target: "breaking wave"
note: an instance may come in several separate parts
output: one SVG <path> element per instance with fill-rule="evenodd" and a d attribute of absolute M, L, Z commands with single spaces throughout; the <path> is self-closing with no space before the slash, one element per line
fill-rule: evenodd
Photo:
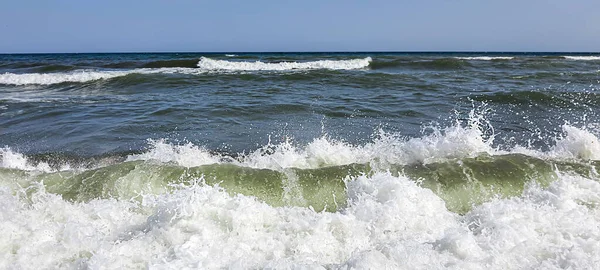
<path fill-rule="evenodd" d="M 254 62 L 235 62 L 223 60 L 215 60 L 203 57 L 200 61 L 180 60 L 158 61 L 145 64 L 142 68 L 126 70 L 78 70 L 71 72 L 35 73 L 25 73 L 21 74 L 9 73 L 0 74 L 0 84 L 11 85 L 47 85 L 63 83 L 79 83 L 125 76 L 131 74 L 170 74 L 174 73 L 194 75 L 202 74 L 208 72 L 239 71 L 277 71 L 300 70 L 310 70 L 319 69 L 340 70 L 359 69 L 368 67 L 372 59 L 369 57 L 363 59 L 341 60 L 324 60 L 308 62 L 290 62 L 266 63 L 258 61 Z"/>
<path fill-rule="evenodd" d="M 7 255 L 0 262 L 0 268 L 51 268 L 56 267 L 87 268 L 147 267 L 168 268 L 291 268 L 296 267 L 341 269 L 374 267 L 379 268 L 442 269 L 451 265 L 460 268 L 549 268 L 554 267 L 593 268 L 598 260 L 600 235 L 599 195 L 600 142 L 596 134 L 584 128 L 564 124 L 563 133 L 546 152 L 521 146 L 503 150 L 493 146 L 494 133 L 484 117 L 473 112 L 465 123 L 457 122 L 445 128 L 433 128 L 431 133 L 413 138 L 382 132 L 370 143 L 354 145 L 323 136 L 302 147 L 288 141 L 266 145 L 252 152 L 234 155 L 215 153 L 194 144 L 173 144 L 163 140 L 149 141 L 149 148 L 142 153 L 130 154 L 94 167 L 81 167 L 67 162 L 56 165 L 46 161 L 36 161 L 7 147 L 0 148 L 0 200 L 2 221 L 0 252 Z"/>
<path fill-rule="evenodd" d="M 150 185 L 127 181 L 153 176 L 135 175 L 128 170 L 109 182 L 117 185 L 117 190 L 129 190 L 136 200 L 103 198 L 73 202 L 66 196 L 52 192 L 53 187 L 33 184 L 26 188 L 1 186 L 0 191 L 3 223 L 0 237 L 4 239 L 0 249 L 4 255 L 0 268 L 51 268 L 55 267 L 88 268 L 151 267 L 177 269 L 193 266 L 200 268 L 289 268 L 293 267 L 343 269 L 374 267 L 378 268 L 443 269 L 450 265 L 460 268 L 488 268 L 492 269 L 573 267 L 594 268 L 600 253 L 597 243 L 600 239 L 598 212 L 600 183 L 587 177 L 561 174 L 549 185 L 527 184 L 521 193 L 511 198 L 494 198 L 459 215 L 449 210 L 441 195 L 419 185 L 414 179 L 385 172 L 347 177 L 341 186 L 348 199 L 343 209 L 334 212 L 318 211 L 303 207 L 281 207 L 265 203 L 253 196 L 228 194 L 220 185 L 217 177 L 215 185 L 203 185 L 203 178 L 183 184 L 171 183 L 169 192 L 154 194 L 135 193 Z M 112 175 L 107 171 L 98 171 L 80 178 L 96 181 L 89 176 Z M 102 192 L 103 186 L 92 186 L 80 190 Z M 151 167 L 142 165 L 136 172 L 142 172 Z"/>
<path fill-rule="evenodd" d="M 197 65 L 200 69 L 205 70 L 249 71 L 273 71 L 296 70 L 324 69 L 337 70 L 361 69 L 368 67 L 373 58 L 367 57 L 362 59 L 340 60 L 322 60 L 306 62 L 284 62 L 272 63 L 257 61 L 252 62 L 244 61 L 238 61 L 216 60 L 204 57 L 202 57 Z"/>
<path fill-rule="evenodd" d="M 32 84 L 37 85 L 46 85 L 70 82 L 85 82 L 103 79 L 108 79 L 127 75 L 128 74 L 134 73 L 134 71 L 87 71 L 83 70 L 69 73 L 32 73 L 20 74 L 8 73 L 0 74 L 0 84 L 13 85 L 28 85 Z"/>
<path fill-rule="evenodd" d="M 598 61 L 600 60 L 600 56 L 563 56 L 564 59 L 572 60 L 576 60 L 593 61 Z"/>
<path fill-rule="evenodd" d="M 476 57 L 456 57 L 456 59 L 465 60 L 477 60 L 484 61 L 501 60 L 511 60 L 515 58 L 516 57 L 501 57 L 483 56 L 480 56 Z"/>

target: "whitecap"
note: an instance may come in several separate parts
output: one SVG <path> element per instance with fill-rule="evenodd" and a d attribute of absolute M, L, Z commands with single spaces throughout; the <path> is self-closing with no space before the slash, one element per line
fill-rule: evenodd
<path fill-rule="evenodd" d="M 592 61 L 596 61 L 600 60 L 600 56 L 563 56 L 563 58 L 570 60 L 575 60 Z"/>
<path fill-rule="evenodd" d="M 500 60 L 511 60 L 515 58 L 516 57 L 499 57 L 483 56 L 480 56 L 476 57 L 455 57 L 456 59 L 465 60 L 479 60 L 483 61 Z"/>
<path fill-rule="evenodd" d="M 258 61 L 251 62 L 245 61 L 238 61 L 216 60 L 204 57 L 202 57 L 198 63 L 198 67 L 203 70 L 218 71 L 218 70 L 237 71 L 273 71 L 296 70 L 324 69 L 339 70 L 361 69 L 368 67 L 373 58 L 368 57 L 361 59 L 339 60 L 324 60 L 304 62 L 288 62 L 270 63 Z"/>

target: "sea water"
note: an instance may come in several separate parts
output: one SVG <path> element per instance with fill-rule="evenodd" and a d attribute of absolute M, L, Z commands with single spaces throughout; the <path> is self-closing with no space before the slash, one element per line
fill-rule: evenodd
<path fill-rule="evenodd" d="M 600 56 L 593 54 L 521 53 L 152 53 L 144 54 L 66 54 L 0 55 L 0 269 L 68 268 L 73 269 L 127 268 L 180 269 L 186 268 L 361 269 L 456 269 L 593 268 L 600 264 L 600 186 L 598 170 L 600 166 Z"/>

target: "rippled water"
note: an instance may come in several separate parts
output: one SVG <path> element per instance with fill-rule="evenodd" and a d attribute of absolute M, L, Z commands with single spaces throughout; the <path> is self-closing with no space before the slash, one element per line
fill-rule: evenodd
<path fill-rule="evenodd" d="M 386 54 L 250 54 L 233 56 L 215 55 L 200 59 L 201 55 L 183 54 L 126 54 L 84 55 L 6 55 L 0 58 L 0 83 L 3 133 L 0 139 L 6 144 L 28 153 L 43 152 L 68 152 L 83 156 L 142 149 L 147 138 L 167 138 L 177 141 L 189 141 L 216 149 L 229 148 L 233 153 L 255 149 L 269 140 L 288 136 L 303 144 L 325 134 L 354 143 L 366 140 L 380 126 L 410 136 L 419 136 L 422 125 L 435 121 L 445 123 L 457 111 L 464 113 L 470 110 L 473 102 L 486 102 L 494 112 L 489 119 L 505 136 L 529 141 L 532 132 L 556 131 L 565 121 L 580 122 L 593 115 L 598 104 L 598 59 L 581 57 L 574 59 L 542 55 L 460 56 L 441 54 L 424 55 Z M 316 61 L 329 61 L 320 67 Z M 305 64 L 297 67 L 285 63 Z"/>

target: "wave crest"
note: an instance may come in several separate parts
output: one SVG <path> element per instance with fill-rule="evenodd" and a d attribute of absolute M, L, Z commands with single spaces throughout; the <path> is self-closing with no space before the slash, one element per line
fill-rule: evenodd
<path fill-rule="evenodd" d="M 150 63 L 143 68 L 139 68 L 127 70 L 78 70 L 71 72 L 41 73 L 26 73 L 22 74 L 8 73 L 0 74 L 0 85 L 49 85 L 63 83 L 81 83 L 105 79 L 111 79 L 132 74 L 172 74 L 174 73 L 196 75 L 208 72 L 231 71 L 276 71 L 299 70 L 330 69 L 328 70 L 346 70 L 359 69 L 368 67 L 372 59 L 369 57 L 362 59 L 340 60 L 323 60 L 308 62 L 290 62 L 268 63 L 258 61 L 254 62 L 237 62 L 222 60 L 218 60 L 202 57 L 193 69 L 188 60 L 159 61 Z M 184 65 L 190 67 L 178 67 Z"/>
<path fill-rule="evenodd" d="M 13 85 L 29 85 L 33 84 L 40 85 L 47 85 L 68 82 L 85 82 L 103 79 L 108 79 L 128 75 L 131 71 L 89 71 L 83 70 L 78 72 L 66 73 L 32 73 L 20 74 L 8 73 L 0 74 L 0 84 Z"/>
<path fill-rule="evenodd" d="M 28 73 L 22 74 L 8 73 L 0 74 L 0 85 L 47 85 L 65 83 L 81 83 L 94 81 L 104 79 L 111 79 L 126 76 L 132 74 L 171 74 L 175 73 L 184 74 L 197 74 L 202 72 L 195 68 L 140 68 L 136 69 L 119 71 L 111 70 L 105 70 L 101 71 L 97 70 L 82 70 L 66 73 Z"/>
<path fill-rule="evenodd" d="M 369 57 L 361 59 L 339 60 L 324 60 L 305 62 L 288 62 L 270 63 L 258 61 L 252 62 L 241 62 L 222 60 L 218 60 L 202 57 L 196 66 L 203 70 L 216 71 L 220 70 L 237 71 L 273 71 L 296 70 L 324 69 L 339 70 L 343 70 L 360 69 L 368 67 L 373 58 Z"/>
<path fill-rule="evenodd" d="M 499 57 L 483 56 L 480 56 L 476 57 L 456 57 L 456 59 L 465 60 L 477 60 L 484 61 L 501 60 L 511 60 L 515 58 L 513 57 Z"/>
<path fill-rule="evenodd" d="M 592 61 L 596 61 L 600 60 L 600 56 L 563 56 L 564 59 L 571 60 L 577 60 Z"/>

